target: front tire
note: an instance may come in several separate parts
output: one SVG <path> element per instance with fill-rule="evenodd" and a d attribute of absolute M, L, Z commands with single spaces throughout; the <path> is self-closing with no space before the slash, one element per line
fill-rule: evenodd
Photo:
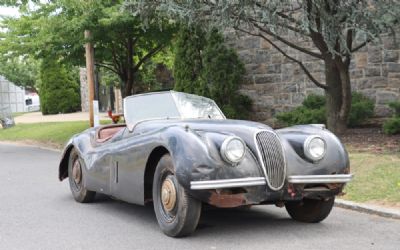
<path fill-rule="evenodd" d="M 201 202 L 195 199 L 188 194 L 185 189 L 181 186 L 176 178 L 174 166 L 171 158 L 169 154 L 165 154 L 160 160 L 155 171 L 153 183 L 153 200 L 154 208 L 158 223 L 162 231 L 167 235 L 173 237 L 181 237 L 189 235 L 195 231 L 201 214 Z"/>
<path fill-rule="evenodd" d="M 298 221 L 310 223 L 317 223 L 325 219 L 330 213 L 334 204 L 335 197 L 333 197 L 326 200 L 306 199 L 306 198 L 299 202 L 289 202 L 285 204 L 286 209 L 291 218 Z"/>
<path fill-rule="evenodd" d="M 79 155 L 75 149 L 72 149 L 69 159 L 68 166 L 68 175 L 69 179 L 70 189 L 74 198 L 77 202 L 84 203 L 88 203 L 93 201 L 96 193 L 94 191 L 90 191 L 85 188 L 83 175 L 84 163 L 83 159 Z"/>

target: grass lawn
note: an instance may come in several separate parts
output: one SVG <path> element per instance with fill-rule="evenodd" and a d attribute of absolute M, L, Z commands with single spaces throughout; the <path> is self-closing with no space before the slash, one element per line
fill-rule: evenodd
<path fill-rule="evenodd" d="M 22 124 L 18 124 L 14 127 L 7 129 L 0 129 L 0 140 L 17 141 L 30 140 L 37 141 L 43 144 L 55 145 L 61 148 L 68 139 L 74 134 L 81 132 L 89 127 L 89 123 L 86 121 L 77 121 L 75 122 L 54 122 L 44 123 Z"/>
<path fill-rule="evenodd" d="M 348 184 L 345 189 L 346 194 L 343 198 L 355 201 L 364 202 L 369 201 L 386 204 L 400 204 L 400 154 L 388 154 L 366 153 L 350 153 L 351 172 L 355 174 L 353 181 Z"/>

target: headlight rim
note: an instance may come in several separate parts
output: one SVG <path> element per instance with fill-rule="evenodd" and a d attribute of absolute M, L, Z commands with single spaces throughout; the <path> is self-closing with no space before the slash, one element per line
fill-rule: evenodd
<path fill-rule="evenodd" d="M 314 162 L 317 162 L 323 159 L 326 155 L 327 149 L 327 145 L 326 140 L 319 135 L 309 135 L 304 142 L 303 147 L 303 151 L 305 155 L 307 158 L 308 159 Z M 321 139 L 324 143 L 324 153 L 319 157 L 314 157 L 310 152 L 309 148 L 310 144 L 314 139 Z"/>
<path fill-rule="evenodd" d="M 229 137 L 225 138 L 220 148 L 220 153 L 223 159 L 223 160 L 232 165 L 236 165 L 241 162 L 244 158 L 246 153 L 246 143 L 240 137 L 236 136 L 227 136 Z M 227 150 L 227 147 L 232 140 L 239 140 L 242 144 L 244 149 L 243 152 L 242 156 L 237 160 L 239 161 L 233 161 L 228 158 L 226 154 Z"/>

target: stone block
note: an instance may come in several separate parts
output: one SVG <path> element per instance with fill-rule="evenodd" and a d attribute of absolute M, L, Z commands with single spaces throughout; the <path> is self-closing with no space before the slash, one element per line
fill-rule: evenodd
<path fill-rule="evenodd" d="M 281 75 L 279 74 L 264 74 L 262 75 L 255 75 L 254 78 L 254 82 L 257 84 L 276 83 L 281 82 Z"/>
<path fill-rule="evenodd" d="M 363 76 L 363 70 L 361 69 L 353 69 L 355 70 L 350 70 L 350 75 L 351 79 L 355 79 L 362 78 Z"/>
<path fill-rule="evenodd" d="M 399 62 L 399 51 L 388 50 L 384 52 L 384 56 L 383 61 L 386 62 Z"/>
<path fill-rule="evenodd" d="M 367 62 L 368 54 L 364 52 L 360 52 L 362 53 L 356 53 L 355 56 L 355 64 L 357 68 L 362 68 L 366 66 L 367 64 Z"/>
<path fill-rule="evenodd" d="M 272 45 L 264 39 L 260 39 L 260 48 L 265 49 L 271 49 L 272 47 Z"/>
<path fill-rule="evenodd" d="M 291 99 L 289 94 L 287 93 L 281 93 L 283 94 L 278 94 L 275 99 L 275 104 L 280 105 L 291 104 Z"/>
<path fill-rule="evenodd" d="M 268 64 L 270 65 L 266 65 L 266 68 L 264 73 L 271 74 L 277 74 L 281 73 L 281 64 Z"/>
<path fill-rule="evenodd" d="M 253 63 L 261 64 L 262 63 L 268 64 L 270 61 L 270 56 L 269 50 L 263 50 L 259 49 L 255 51 Z"/>
<path fill-rule="evenodd" d="M 389 103 L 389 102 L 399 100 L 399 93 L 388 91 L 377 91 L 376 96 L 377 100 L 377 104 L 381 104 L 381 105 Z"/>
<path fill-rule="evenodd" d="M 373 66 L 374 67 L 369 66 L 365 68 L 365 76 L 368 77 L 381 76 L 381 67 L 377 67 Z"/>
<path fill-rule="evenodd" d="M 388 81 L 388 87 L 391 88 L 395 88 L 396 90 L 396 87 L 399 91 L 400 93 L 400 76 L 396 78 L 389 78 Z"/>
<path fill-rule="evenodd" d="M 276 64 L 280 64 L 282 63 L 284 58 L 287 58 L 285 57 L 281 54 L 279 53 L 275 53 L 271 55 L 270 59 L 270 63 Z"/>
<path fill-rule="evenodd" d="M 292 93 L 291 96 L 291 104 L 294 105 L 300 105 L 304 100 L 306 96 L 304 93 Z"/>
<path fill-rule="evenodd" d="M 238 50 L 238 55 L 241 60 L 244 64 L 248 64 L 255 63 L 255 57 L 254 53 L 250 50 L 240 50 L 239 52 Z"/>
<path fill-rule="evenodd" d="M 400 73 L 400 63 L 389 63 L 387 64 L 388 68 L 388 72 L 391 73 L 391 72 Z"/>
<path fill-rule="evenodd" d="M 378 63 L 382 62 L 382 50 L 380 48 L 374 47 L 368 50 L 368 63 Z"/>
<path fill-rule="evenodd" d="M 376 117 L 388 117 L 392 116 L 393 111 L 392 113 L 391 107 L 390 109 L 387 105 L 376 105 L 374 111 Z"/>

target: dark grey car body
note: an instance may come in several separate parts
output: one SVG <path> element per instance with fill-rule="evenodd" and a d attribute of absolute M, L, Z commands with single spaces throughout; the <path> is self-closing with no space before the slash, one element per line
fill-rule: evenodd
<path fill-rule="evenodd" d="M 131 130 L 125 126 L 105 142 L 99 142 L 97 138 L 100 130 L 112 127 L 112 125 L 89 129 L 71 138 L 64 150 L 59 168 L 59 179 L 62 180 L 68 177 L 68 162 L 71 149 L 75 148 L 84 161 L 83 178 L 87 189 L 112 196 L 123 201 L 142 205 L 152 200 L 152 188 L 153 174 L 159 159 L 167 152 L 171 155 L 179 183 L 194 197 L 206 203 L 220 207 L 233 207 L 254 204 L 282 204 L 288 201 L 300 200 L 306 197 L 331 197 L 340 193 L 345 183 L 350 180 L 348 154 L 337 137 L 322 126 L 316 125 L 304 125 L 275 130 L 264 124 L 253 122 L 237 120 L 189 119 L 154 119 L 137 123 Z M 223 160 L 220 153 L 221 144 L 229 136 L 239 136 L 246 144 L 247 150 L 243 160 L 238 165 L 232 165 Z M 318 135 L 326 141 L 326 154 L 324 158 L 316 162 L 308 160 L 303 153 L 304 140 L 310 135 Z M 274 165 L 275 169 L 269 169 L 269 165 Z M 283 180 L 276 180 L 279 176 L 283 176 Z"/>

